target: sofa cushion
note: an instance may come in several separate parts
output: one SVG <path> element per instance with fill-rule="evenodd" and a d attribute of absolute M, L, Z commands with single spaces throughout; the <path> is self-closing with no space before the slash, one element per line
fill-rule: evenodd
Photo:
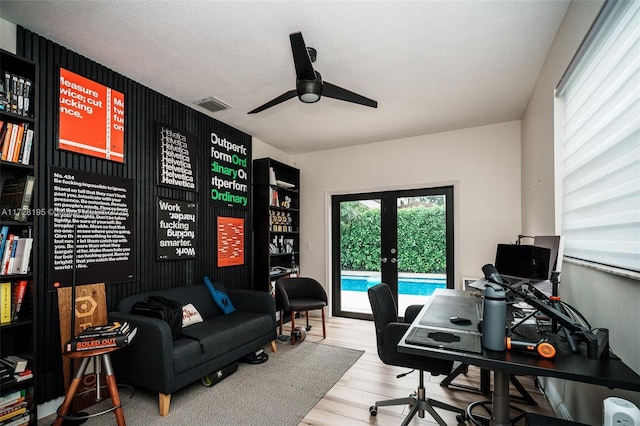
<path fill-rule="evenodd" d="M 174 342 L 174 373 L 179 374 L 246 344 L 258 339 L 264 335 L 265 331 L 273 328 L 273 319 L 266 315 L 258 313 L 236 311 L 228 315 L 222 315 L 191 326 L 184 332 L 191 337 L 179 339 Z"/>
<path fill-rule="evenodd" d="M 199 323 L 203 321 L 202 317 L 198 311 L 191 302 L 182 308 L 183 311 L 182 326 L 184 328 L 194 324 Z"/>

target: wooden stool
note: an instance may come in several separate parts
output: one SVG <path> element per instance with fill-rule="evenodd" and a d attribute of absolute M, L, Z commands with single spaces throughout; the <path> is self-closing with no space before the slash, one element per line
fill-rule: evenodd
<path fill-rule="evenodd" d="M 111 398 L 113 407 L 99 414 L 111 411 L 115 412 L 118 426 L 126 426 L 126 424 L 117 387 L 109 354 L 114 351 L 120 349 L 120 347 L 107 348 L 76 352 L 65 353 L 64 355 L 72 359 L 81 359 L 81 363 L 68 389 L 63 402 L 57 411 L 57 417 L 53 426 L 62 426 L 65 417 L 69 413 L 74 398 L 88 365 L 90 360 L 96 358 L 96 362 L 102 362 L 104 369 L 106 381 Z M 97 388 L 99 393 L 100 383 L 99 378 L 97 381 Z M 99 370 L 99 365 L 97 364 L 96 370 Z"/>

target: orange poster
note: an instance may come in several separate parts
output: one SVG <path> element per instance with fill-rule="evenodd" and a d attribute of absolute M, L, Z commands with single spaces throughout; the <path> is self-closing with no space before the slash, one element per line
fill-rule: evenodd
<path fill-rule="evenodd" d="M 60 67 L 60 108 L 59 141 L 58 148 L 78 153 L 123 163 L 124 159 L 124 94 Z"/>
<path fill-rule="evenodd" d="M 217 267 L 221 267 L 240 265 L 244 264 L 244 218 L 218 217 L 217 222 L 217 235 L 218 257 Z"/>

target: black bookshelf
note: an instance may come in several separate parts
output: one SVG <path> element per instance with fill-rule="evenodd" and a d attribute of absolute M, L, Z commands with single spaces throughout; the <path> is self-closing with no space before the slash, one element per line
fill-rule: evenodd
<path fill-rule="evenodd" d="M 272 282 L 283 276 L 288 276 L 299 273 L 300 251 L 300 174 L 299 169 L 269 158 L 255 159 L 253 163 L 254 183 L 253 187 L 254 195 L 254 249 L 253 288 L 262 291 L 270 291 Z"/>

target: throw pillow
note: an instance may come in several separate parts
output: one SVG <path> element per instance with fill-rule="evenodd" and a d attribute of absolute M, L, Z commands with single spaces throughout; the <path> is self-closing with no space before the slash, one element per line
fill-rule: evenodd
<path fill-rule="evenodd" d="M 215 288 L 213 284 L 207 276 L 204 277 L 204 282 L 212 296 L 215 302 L 222 311 L 226 314 L 234 312 L 235 308 L 227 294 L 223 291 Z"/>
<path fill-rule="evenodd" d="M 193 304 L 190 303 L 182 307 L 183 311 L 182 326 L 184 328 L 194 324 L 199 323 L 203 321 L 202 317 Z"/>

